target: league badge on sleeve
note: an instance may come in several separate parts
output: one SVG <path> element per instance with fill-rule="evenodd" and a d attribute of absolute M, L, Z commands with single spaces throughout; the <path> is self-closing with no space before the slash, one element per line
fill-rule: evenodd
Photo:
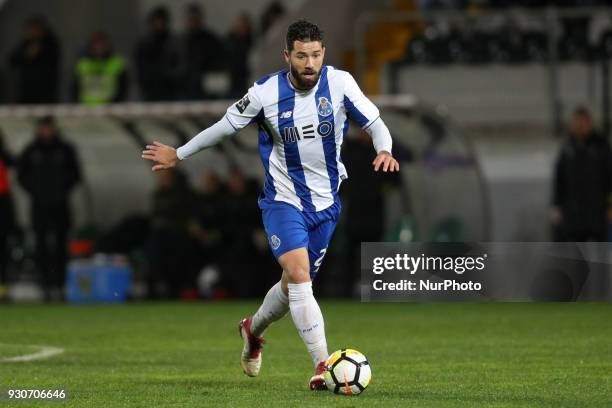
<path fill-rule="evenodd" d="M 318 102 L 317 110 L 319 115 L 322 116 L 327 116 L 331 115 L 333 111 L 332 106 L 332 105 L 326 97 L 319 97 Z"/>
<path fill-rule="evenodd" d="M 244 112 L 250 103 L 250 101 L 247 93 L 241 100 L 237 102 L 235 106 L 241 114 L 244 113 Z"/>

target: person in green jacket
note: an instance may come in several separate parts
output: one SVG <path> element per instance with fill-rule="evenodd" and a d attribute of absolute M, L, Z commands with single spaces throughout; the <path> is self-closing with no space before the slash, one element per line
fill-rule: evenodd
<path fill-rule="evenodd" d="M 124 58 L 114 53 L 111 42 L 107 34 L 102 32 L 94 32 L 91 36 L 87 53 L 76 62 L 75 77 L 73 93 L 75 101 L 90 105 L 97 105 L 125 101 L 127 94 L 127 64 Z"/>

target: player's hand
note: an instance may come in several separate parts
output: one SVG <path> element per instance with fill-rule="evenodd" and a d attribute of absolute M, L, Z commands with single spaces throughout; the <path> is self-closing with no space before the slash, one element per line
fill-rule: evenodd
<path fill-rule="evenodd" d="M 381 151 L 376 157 L 372 164 L 374 168 L 374 171 L 378 171 L 380 168 L 384 172 L 392 172 L 399 171 L 399 163 L 393 157 L 390 153 L 385 151 Z"/>
<path fill-rule="evenodd" d="M 142 158 L 146 160 L 150 160 L 156 163 L 152 168 L 153 171 L 163 170 L 175 167 L 178 162 L 178 158 L 176 153 L 176 149 L 170 146 L 154 141 L 152 145 L 147 145 L 145 150 L 142 153 Z"/>

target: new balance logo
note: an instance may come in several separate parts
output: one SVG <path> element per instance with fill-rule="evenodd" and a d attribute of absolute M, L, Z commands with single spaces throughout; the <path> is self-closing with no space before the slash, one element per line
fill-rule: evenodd
<path fill-rule="evenodd" d="M 286 119 L 291 118 L 292 114 L 292 111 L 285 111 L 280 114 L 280 118 L 282 119 Z"/>

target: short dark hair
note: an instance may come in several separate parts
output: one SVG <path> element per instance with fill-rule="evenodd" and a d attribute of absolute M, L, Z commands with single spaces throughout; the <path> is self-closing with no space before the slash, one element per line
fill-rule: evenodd
<path fill-rule="evenodd" d="M 38 126 L 51 125 L 55 125 L 56 123 L 55 118 L 51 115 L 46 115 L 42 117 L 41 117 L 37 120 L 37 124 Z"/>
<path fill-rule="evenodd" d="M 170 18 L 170 14 L 169 9 L 163 6 L 157 6 L 149 12 L 148 17 L 149 20 L 160 19 L 166 22 L 166 24 L 169 20 Z"/>
<path fill-rule="evenodd" d="M 575 108 L 574 113 L 575 116 L 582 116 L 586 117 L 591 118 L 591 113 L 589 109 L 585 106 L 584 105 L 580 105 Z"/>
<path fill-rule="evenodd" d="M 40 15 L 32 15 L 25 20 L 25 25 L 28 26 L 36 25 L 40 27 L 45 28 L 47 27 L 47 23 L 44 17 Z"/>
<path fill-rule="evenodd" d="M 288 28 L 286 38 L 286 46 L 288 51 L 292 51 L 294 47 L 294 42 L 297 41 L 316 41 L 323 42 L 323 33 L 316 24 L 314 24 L 305 20 L 300 20 L 291 24 Z"/>
<path fill-rule="evenodd" d="M 199 4 L 191 3 L 186 6 L 186 15 L 190 17 L 203 17 L 204 13 L 203 9 L 202 8 Z"/>

